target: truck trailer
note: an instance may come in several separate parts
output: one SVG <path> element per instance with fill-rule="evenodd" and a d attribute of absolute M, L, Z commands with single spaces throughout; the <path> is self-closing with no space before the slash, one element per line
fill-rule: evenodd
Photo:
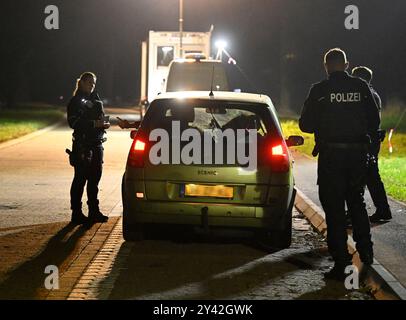
<path fill-rule="evenodd" d="M 179 32 L 163 31 L 149 31 L 149 35 L 147 40 L 142 42 L 141 67 L 141 90 L 140 103 L 144 105 L 155 99 L 158 94 L 165 91 L 167 78 L 169 70 L 169 66 L 172 61 L 176 59 L 181 59 L 191 54 L 201 54 L 202 56 L 211 57 L 211 38 L 213 29 L 213 25 L 209 32 L 182 32 L 182 39 Z"/>

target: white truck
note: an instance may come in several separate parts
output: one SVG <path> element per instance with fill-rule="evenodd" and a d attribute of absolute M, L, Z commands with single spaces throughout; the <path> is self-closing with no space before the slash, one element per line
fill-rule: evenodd
<path fill-rule="evenodd" d="M 155 99 L 158 94 L 165 91 L 167 78 L 170 64 L 173 60 L 183 58 L 191 54 L 200 54 L 206 57 L 210 57 L 211 53 L 211 37 L 213 28 L 212 26 L 209 32 L 182 32 L 182 55 L 181 52 L 181 45 L 180 32 L 160 31 L 149 31 L 149 36 L 147 40 L 142 43 L 141 68 L 141 93 L 140 100 L 141 104 L 145 104 Z"/>

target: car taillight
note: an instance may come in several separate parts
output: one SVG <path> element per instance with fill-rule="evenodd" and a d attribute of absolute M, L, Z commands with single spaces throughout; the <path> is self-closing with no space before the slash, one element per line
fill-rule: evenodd
<path fill-rule="evenodd" d="M 270 156 L 270 163 L 272 172 L 288 172 L 290 168 L 290 164 L 289 153 L 285 140 L 284 142 L 283 140 L 279 142 L 275 144 L 275 143 L 271 145 Z"/>
<path fill-rule="evenodd" d="M 135 151 L 144 151 L 145 149 L 145 144 L 146 146 L 145 142 L 144 142 L 140 140 L 136 139 L 135 141 L 134 148 Z"/>
<path fill-rule="evenodd" d="M 282 145 L 278 145 L 273 147 L 272 148 L 272 156 L 282 156 L 284 155 L 284 151 Z"/>
<path fill-rule="evenodd" d="M 127 165 L 131 167 L 140 168 L 144 167 L 144 154 L 146 146 L 146 143 L 141 140 L 136 138 L 133 142 L 128 156 Z"/>

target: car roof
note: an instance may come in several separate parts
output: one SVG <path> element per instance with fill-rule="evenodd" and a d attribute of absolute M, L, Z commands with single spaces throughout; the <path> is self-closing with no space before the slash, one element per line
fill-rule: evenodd
<path fill-rule="evenodd" d="M 163 93 L 159 94 L 155 100 L 170 99 L 198 99 L 220 101 L 244 102 L 253 103 L 260 103 L 269 105 L 273 108 L 272 102 L 269 96 L 261 94 L 245 93 L 235 92 L 217 91 L 213 91 L 213 96 L 210 96 L 210 91 L 181 91 L 179 92 L 171 92 Z"/>

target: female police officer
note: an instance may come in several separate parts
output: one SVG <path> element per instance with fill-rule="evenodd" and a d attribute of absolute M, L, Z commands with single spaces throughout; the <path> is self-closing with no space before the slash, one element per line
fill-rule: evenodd
<path fill-rule="evenodd" d="M 73 139 L 72 151 L 70 155 L 70 162 L 74 169 L 74 176 L 70 191 L 72 215 L 72 223 L 77 224 L 82 224 L 86 222 L 106 222 L 108 218 L 100 212 L 99 208 L 98 193 L 98 184 L 102 175 L 103 149 L 102 143 L 106 141 L 104 137 L 105 131 L 110 125 L 107 118 L 104 114 L 103 105 L 98 95 L 94 90 L 96 82 L 96 75 L 90 72 L 84 72 L 77 81 L 76 88 L 70 101 L 67 108 L 67 119 L 70 127 L 74 130 L 72 141 Z M 81 200 L 86 182 L 87 182 L 87 191 L 89 214 L 87 220 L 82 211 L 82 204 Z"/>

